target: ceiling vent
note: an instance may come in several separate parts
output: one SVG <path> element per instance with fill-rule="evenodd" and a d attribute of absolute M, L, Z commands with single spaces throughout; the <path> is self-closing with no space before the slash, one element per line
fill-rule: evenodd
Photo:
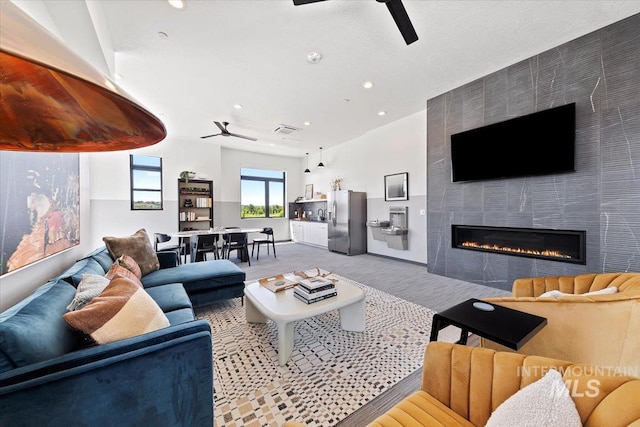
<path fill-rule="evenodd" d="M 273 128 L 273 132 L 282 135 L 289 135 L 302 129 L 287 125 L 281 124 L 274 129 Z"/>

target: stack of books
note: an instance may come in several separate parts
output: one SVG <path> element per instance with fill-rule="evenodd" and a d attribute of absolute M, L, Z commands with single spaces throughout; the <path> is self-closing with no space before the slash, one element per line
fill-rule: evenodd
<path fill-rule="evenodd" d="M 331 280 L 319 276 L 300 280 L 294 291 L 294 296 L 307 304 L 318 302 L 337 295 L 337 291 L 335 285 Z"/>

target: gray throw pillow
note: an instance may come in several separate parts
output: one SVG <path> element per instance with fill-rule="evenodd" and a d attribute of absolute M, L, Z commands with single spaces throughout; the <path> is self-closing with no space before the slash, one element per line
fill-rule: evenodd
<path fill-rule="evenodd" d="M 124 255 L 130 256 L 138 265 L 141 271 L 141 275 L 143 276 L 153 271 L 158 270 L 160 266 L 159 261 L 146 230 L 142 228 L 132 235 L 127 237 L 115 237 L 107 236 L 102 238 L 112 258 L 115 260 Z"/>
<path fill-rule="evenodd" d="M 67 307 L 67 311 L 73 311 L 81 309 L 83 307 L 94 298 L 102 293 L 111 280 L 103 276 L 92 274 L 83 274 L 82 279 L 76 290 L 76 293 L 73 299 Z"/>

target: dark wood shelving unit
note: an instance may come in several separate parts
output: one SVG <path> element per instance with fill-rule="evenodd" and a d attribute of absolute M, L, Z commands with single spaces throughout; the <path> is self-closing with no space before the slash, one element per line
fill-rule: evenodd
<path fill-rule="evenodd" d="M 178 179 L 178 211 L 179 231 L 200 230 L 207 230 L 213 227 L 213 182 L 209 180 L 190 179 L 186 181 L 183 179 Z"/>

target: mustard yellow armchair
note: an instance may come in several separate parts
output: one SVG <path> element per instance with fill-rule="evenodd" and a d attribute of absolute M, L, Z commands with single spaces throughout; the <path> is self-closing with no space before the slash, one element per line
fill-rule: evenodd
<path fill-rule="evenodd" d="M 605 427 L 640 426 L 640 405 L 637 398 L 640 394 L 640 379 L 622 375 L 614 370 L 598 369 L 585 365 L 575 365 L 565 361 L 535 356 L 527 356 L 511 352 L 499 352 L 485 348 L 465 346 L 443 342 L 430 342 L 426 347 L 422 377 L 421 389 L 408 396 L 371 423 L 368 427 L 464 426 L 469 427 L 484 427 L 494 411 L 510 397 L 526 386 L 542 378 L 548 370 L 553 368 L 562 373 L 562 382 L 571 386 L 570 396 L 575 405 L 582 424 L 588 427 Z M 288 422 L 284 427 L 301 427 L 305 425 L 297 422 Z M 593 393 L 588 392 L 593 384 L 598 384 Z"/>
<path fill-rule="evenodd" d="M 486 298 L 485 301 L 547 318 L 547 325 L 519 350 L 521 354 L 542 356 L 598 366 L 614 366 L 640 373 L 640 273 L 602 273 L 571 276 L 529 278 L 519 279 L 514 282 L 511 297 Z M 616 286 L 618 293 L 585 296 L 582 294 Z M 513 351 L 483 338 L 480 345 L 496 350 Z M 552 297 L 540 297 L 547 291 L 558 291 L 572 295 Z"/>

